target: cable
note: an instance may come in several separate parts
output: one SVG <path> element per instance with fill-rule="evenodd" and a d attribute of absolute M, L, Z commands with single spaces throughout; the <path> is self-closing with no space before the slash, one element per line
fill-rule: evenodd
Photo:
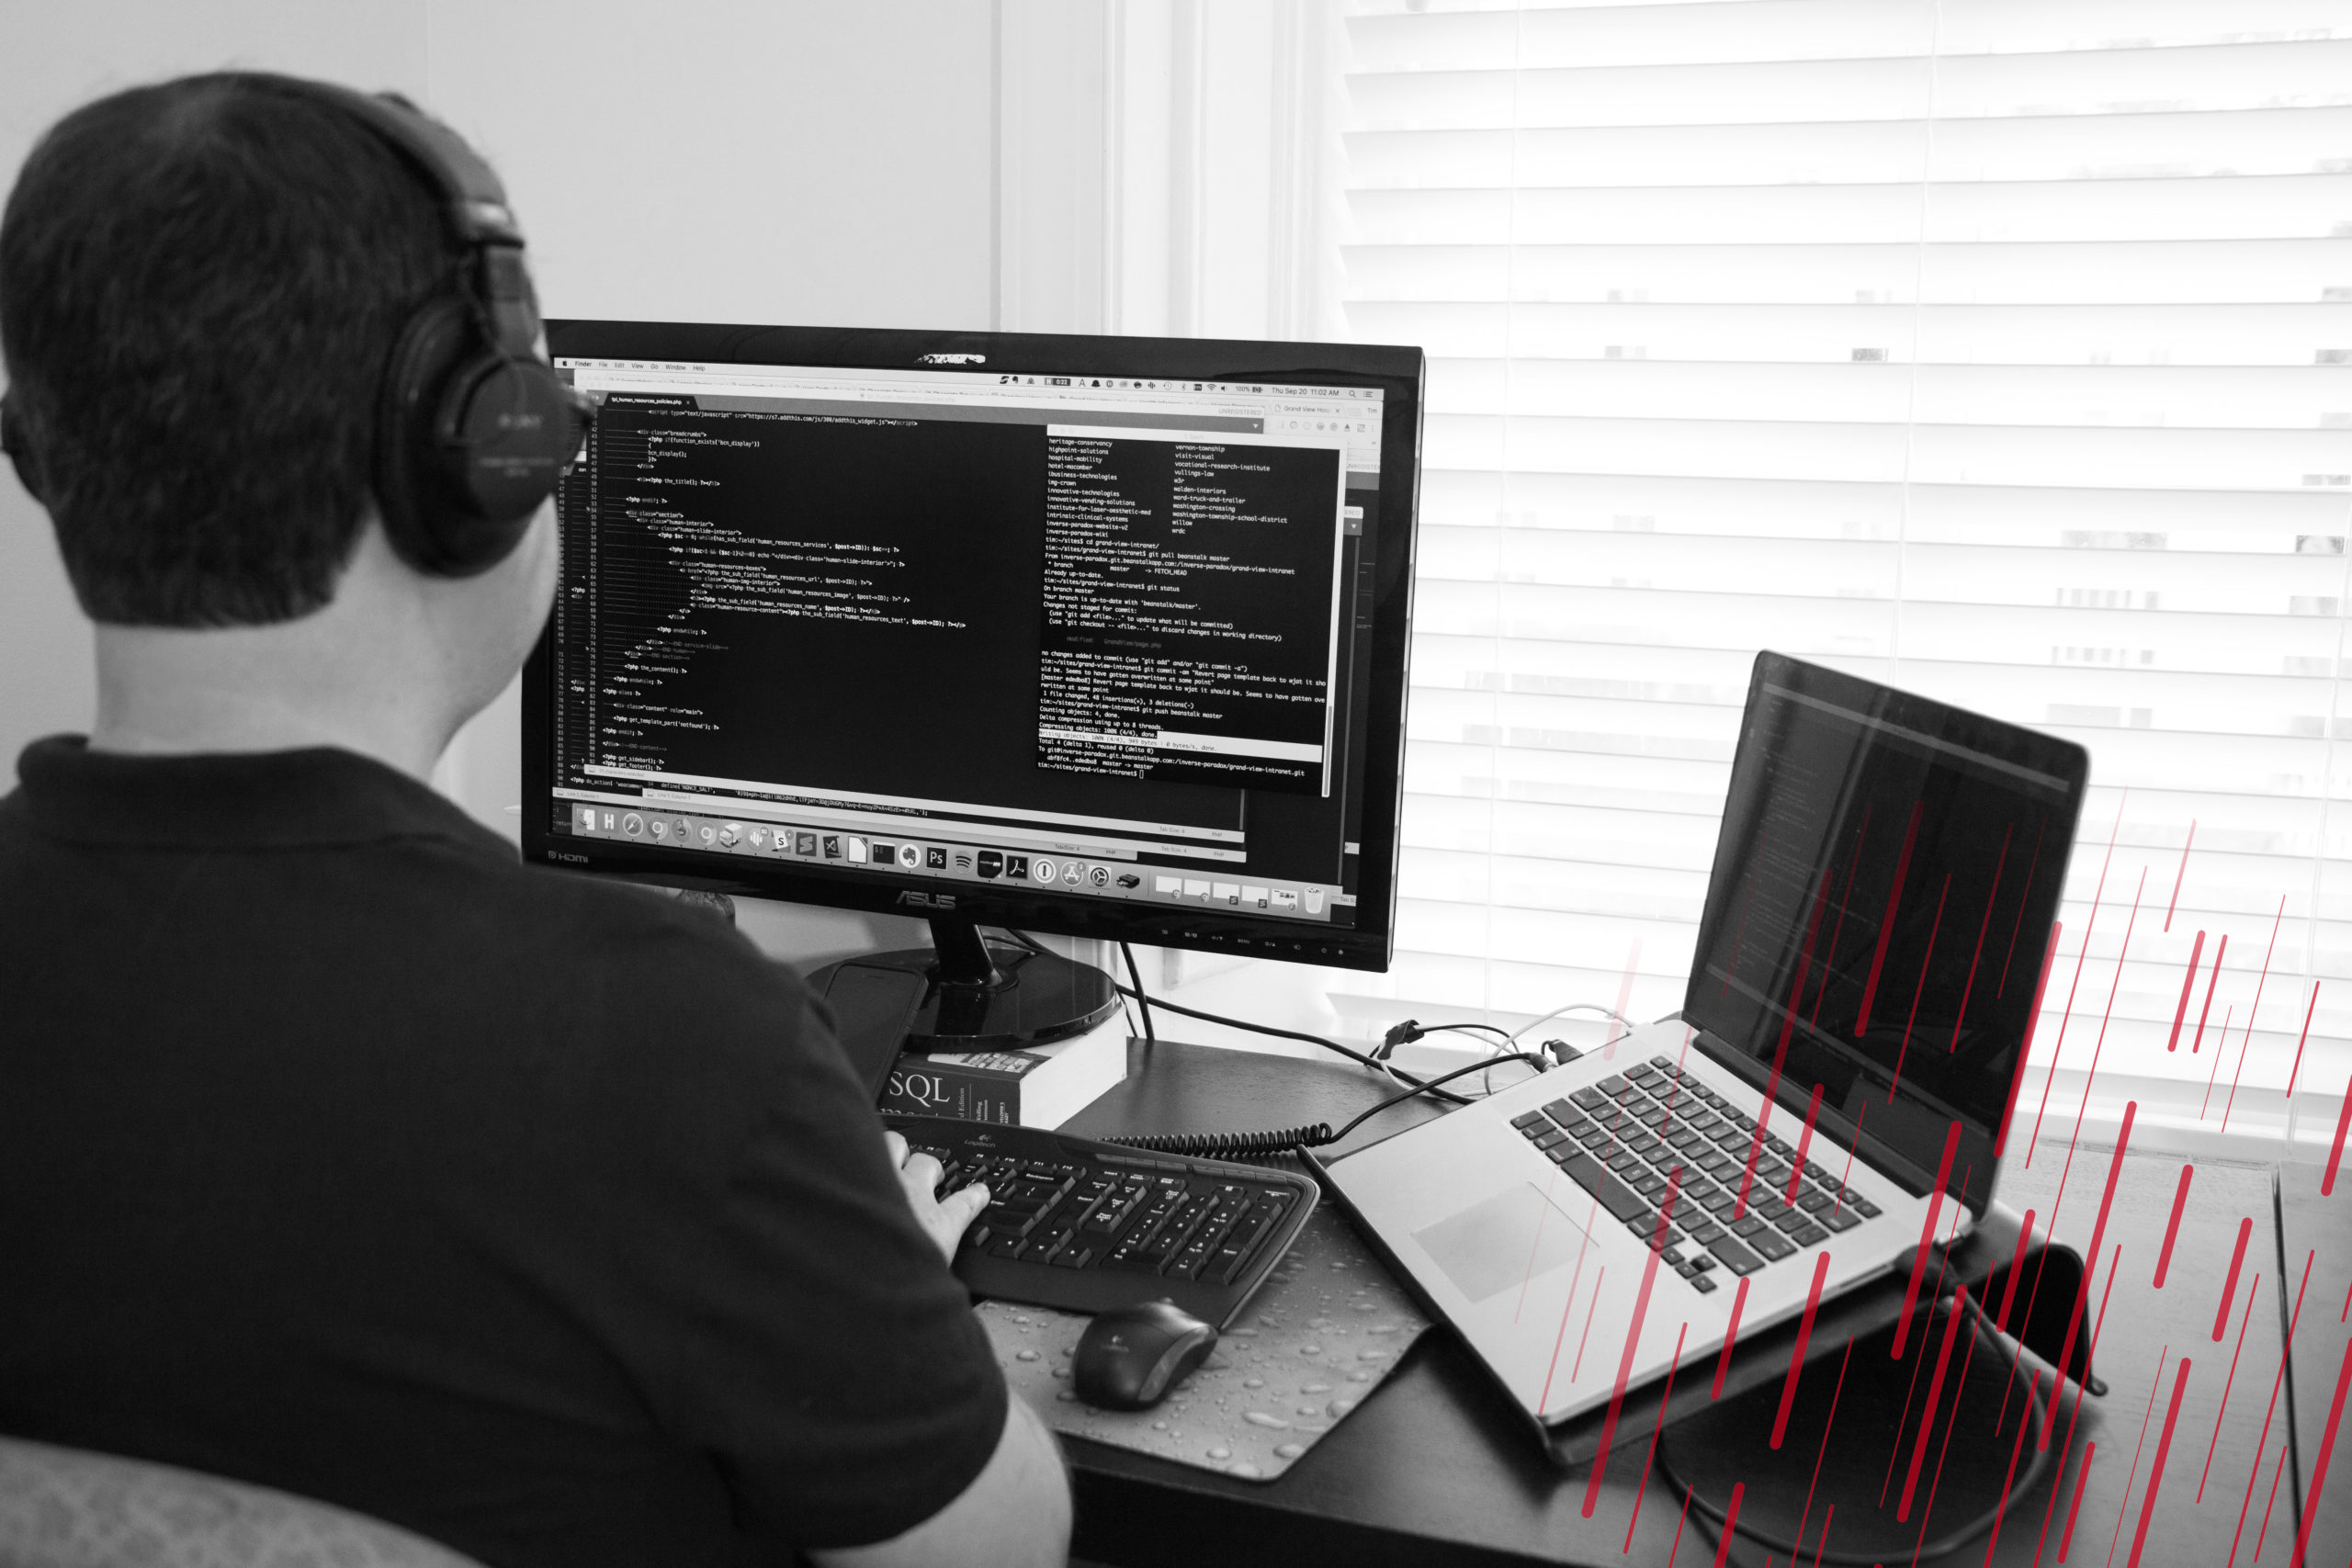
<path fill-rule="evenodd" d="M 1338 1142 L 1378 1112 L 1423 1094 L 1442 1094 L 1439 1086 L 1455 1077 L 1486 1071 L 1504 1060 L 1521 1060 L 1542 1070 L 1543 1059 L 1528 1053 L 1515 1053 L 1510 1056 L 1479 1062 L 1453 1071 L 1382 1100 L 1334 1131 L 1327 1122 L 1275 1131 L 1234 1134 L 1207 1133 L 1134 1135 L 1107 1138 L 1107 1142 L 1147 1151 L 1203 1157 L 1261 1157 L 1300 1148 L 1322 1147 Z"/>
<path fill-rule="evenodd" d="M 1327 1049 L 1374 1070 L 1385 1072 L 1421 1090 L 1428 1084 L 1410 1074 L 1395 1070 L 1365 1054 L 1321 1036 L 1243 1021 L 1205 1011 L 1160 998 L 1152 1000 L 1148 1004 L 1164 1011 L 1276 1037 L 1296 1040 Z M 1439 1097 L 1460 1106 L 1471 1102 L 1459 1096 L 1442 1092 Z M 1126 987 L 1120 987 L 1121 994 L 1127 994 Z"/>
<path fill-rule="evenodd" d="M 1148 1043 L 1157 1043 L 1151 1016 L 1151 1005 L 1145 992 L 1138 967 L 1130 945 L 1125 941 L 1120 941 L 1117 944 L 1134 986 L 1133 995 L 1140 1010 L 1144 1036 Z"/>
<path fill-rule="evenodd" d="M 1372 1056 L 1322 1036 L 1251 1022 L 1192 1008 L 1163 999 L 1153 999 L 1143 990 L 1138 975 L 1134 987 L 1114 985 L 1119 994 L 1131 998 L 1147 1010 L 1156 1008 L 1194 1019 L 1275 1037 L 1305 1042 L 1332 1052 L 1395 1079 L 1420 1089 L 1425 1083 L 1415 1076 L 1390 1068 Z M 1038 953 L 1048 952 L 1022 931 L 1000 927 L 1017 942 Z M 1467 1105 L 1470 1100 L 1450 1093 L 1442 1093 L 1438 1096 L 1456 1105 Z"/>
<path fill-rule="evenodd" d="M 1513 1043 L 1544 1024 L 1567 1013 L 1578 1011 L 1594 1011 L 1601 1013 L 1621 1024 L 1629 1032 L 1637 1027 L 1633 1021 L 1612 1009 L 1591 1003 L 1572 1003 L 1555 1010 L 1537 1019 L 1510 1036 Z"/>

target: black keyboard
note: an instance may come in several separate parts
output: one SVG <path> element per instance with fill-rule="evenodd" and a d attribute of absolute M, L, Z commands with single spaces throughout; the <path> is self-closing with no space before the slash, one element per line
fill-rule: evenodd
<path fill-rule="evenodd" d="M 1319 1190 L 1309 1177 L 1280 1169 L 1147 1152 L 1039 1130 L 891 1112 L 883 1122 L 943 1165 L 942 1195 L 984 1180 L 992 1200 L 956 1250 L 954 1271 L 976 1295 L 1089 1314 L 1162 1298 L 1222 1330 L 1281 1258 L 1314 1208 Z"/>
<path fill-rule="evenodd" d="M 1796 1173 L 1794 1148 L 1776 1134 L 1765 1135 L 1742 1213 L 1737 1201 L 1756 1133 L 1756 1121 L 1662 1055 L 1513 1120 L 1511 1124 L 1611 1214 L 1661 1252 L 1661 1258 L 1702 1294 L 1718 1288 L 1712 1275 L 1717 1266 L 1741 1277 L 1786 1259 L 1882 1213 L 1811 1159 Z M 1670 1224 L 1660 1230 L 1660 1209 L 1670 1175 L 1679 1168 L 1679 1184 Z"/>

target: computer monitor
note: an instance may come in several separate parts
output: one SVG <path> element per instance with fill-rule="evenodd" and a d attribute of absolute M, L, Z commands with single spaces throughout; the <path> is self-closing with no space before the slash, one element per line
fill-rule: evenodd
<path fill-rule="evenodd" d="M 982 942 L 980 925 L 1381 970 L 1392 953 L 1423 371 L 1419 349 L 1336 344 L 554 321 L 548 335 L 555 367 L 600 408 L 586 450 L 558 491 L 563 568 L 552 616 L 525 673 L 523 842 L 528 858 L 591 873 L 930 919 L 933 948 L 857 961 L 921 969 L 930 992 L 914 1031 L 931 1049 L 992 1048 L 1088 1029 L 1118 1005 L 1102 970 Z"/>

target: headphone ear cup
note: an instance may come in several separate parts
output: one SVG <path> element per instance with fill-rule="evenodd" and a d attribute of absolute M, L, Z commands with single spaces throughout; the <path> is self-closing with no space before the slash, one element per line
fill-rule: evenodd
<path fill-rule="evenodd" d="M 515 547 L 578 446 L 578 429 L 568 389 L 537 358 L 508 359 L 484 344 L 469 300 L 447 296 L 421 307 L 401 335 L 388 367 L 380 400 L 376 468 L 377 496 L 388 536 L 401 557 L 418 570 L 451 578 L 474 575 L 496 564 Z"/>
<path fill-rule="evenodd" d="M 526 523 L 553 490 L 581 444 L 582 431 L 571 389 L 540 360 L 493 355 L 461 367 L 448 383 L 435 423 L 443 486 L 469 514 L 490 524 Z"/>
<path fill-rule="evenodd" d="M 0 395 L 0 449 L 9 457 L 21 485 L 36 502 L 48 504 L 41 487 L 38 460 L 26 435 L 11 398 Z"/>

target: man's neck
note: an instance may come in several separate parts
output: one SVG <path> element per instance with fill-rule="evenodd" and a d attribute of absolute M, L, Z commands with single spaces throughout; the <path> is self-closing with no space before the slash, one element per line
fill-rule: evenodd
<path fill-rule="evenodd" d="M 329 604 L 300 618 L 265 626 L 197 629 L 101 625 L 95 629 L 99 704 L 90 742 L 95 750 L 138 754 L 277 750 L 325 746 L 357 751 L 420 779 L 427 778 L 458 727 L 497 693 L 526 646 L 531 599 L 494 572 L 461 583 L 421 578 L 398 561 L 372 523 L 363 532 Z M 552 552 L 551 530 L 539 530 L 528 544 Z M 551 579 L 551 552 L 540 575 Z"/>

